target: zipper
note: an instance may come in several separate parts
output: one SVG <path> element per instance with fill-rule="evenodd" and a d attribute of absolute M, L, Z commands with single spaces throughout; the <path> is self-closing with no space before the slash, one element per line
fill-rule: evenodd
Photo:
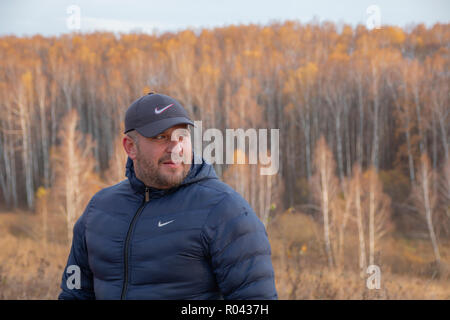
<path fill-rule="evenodd" d="M 128 260 L 129 244 L 131 237 L 132 231 L 137 220 L 146 204 L 149 200 L 149 189 L 147 186 L 145 189 L 145 195 L 144 200 L 142 204 L 136 212 L 130 224 L 127 234 L 124 249 L 124 281 L 121 296 L 121 300 L 125 299 L 127 291 L 128 283 Z"/>

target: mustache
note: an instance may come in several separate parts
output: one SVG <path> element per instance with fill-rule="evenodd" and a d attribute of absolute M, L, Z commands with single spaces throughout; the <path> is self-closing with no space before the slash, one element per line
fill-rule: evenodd
<path fill-rule="evenodd" d="M 170 161 L 170 162 L 177 163 L 181 163 L 179 162 L 183 163 L 185 161 L 183 161 L 185 157 L 184 156 L 184 155 L 180 157 L 183 158 L 181 161 L 173 161 L 171 156 L 169 154 L 169 156 L 161 158 L 159 161 L 159 163 L 162 163 Z"/>

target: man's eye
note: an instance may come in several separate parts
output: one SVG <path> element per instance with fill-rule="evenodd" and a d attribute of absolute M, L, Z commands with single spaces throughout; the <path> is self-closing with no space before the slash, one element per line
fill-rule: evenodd
<path fill-rule="evenodd" d="M 159 135 L 154 138 L 157 140 L 164 140 L 165 139 L 165 135 Z"/>

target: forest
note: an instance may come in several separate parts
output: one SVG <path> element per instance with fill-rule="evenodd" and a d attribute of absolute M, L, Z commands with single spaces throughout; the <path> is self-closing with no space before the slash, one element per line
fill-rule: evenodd
<path fill-rule="evenodd" d="M 327 22 L 303 24 L 295 20 L 261 25 L 235 25 L 198 31 L 188 30 L 158 34 L 71 33 L 56 37 L 0 37 L 0 228 L 0 246 L 0 298 L 55 298 L 69 248 L 74 224 L 95 192 L 125 179 L 126 155 L 121 144 L 125 111 L 134 100 L 150 91 L 167 94 L 181 102 L 194 120 L 202 120 L 203 129 L 279 129 L 279 169 L 276 175 L 259 175 L 261 164 L 215 164 L 217 175 L 238 191 L 252 206 L 266 227 L 271 241 L 278 291 L 282 299 L 450 298 L 450 161 L 449 157 L 450 131 L 449 103 L 450 25 L 438 24 L 428 27 L 422 24 L 405 27 L 387 26 L 377 29 Z M 372 265 L 381 266 L 382 290 L 371 290 L 366 287 L 367 268 Z"/>

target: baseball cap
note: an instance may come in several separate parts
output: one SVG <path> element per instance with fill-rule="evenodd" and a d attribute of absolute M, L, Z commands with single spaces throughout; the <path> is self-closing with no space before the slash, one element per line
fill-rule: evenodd
<path fill-rule="evenodd" d="M 183 124 L 194 125 L 194 124 L 189 117 L 187 112 L 179 102 L 173 98 L 166 95 L 151 92 L 146 95 L 139 98 L 132 103 L 127 110 L 125 116 L 125 129 L 124 133 L 134 130 L 146 137 L 153 137 L 178 124 Z"/>

